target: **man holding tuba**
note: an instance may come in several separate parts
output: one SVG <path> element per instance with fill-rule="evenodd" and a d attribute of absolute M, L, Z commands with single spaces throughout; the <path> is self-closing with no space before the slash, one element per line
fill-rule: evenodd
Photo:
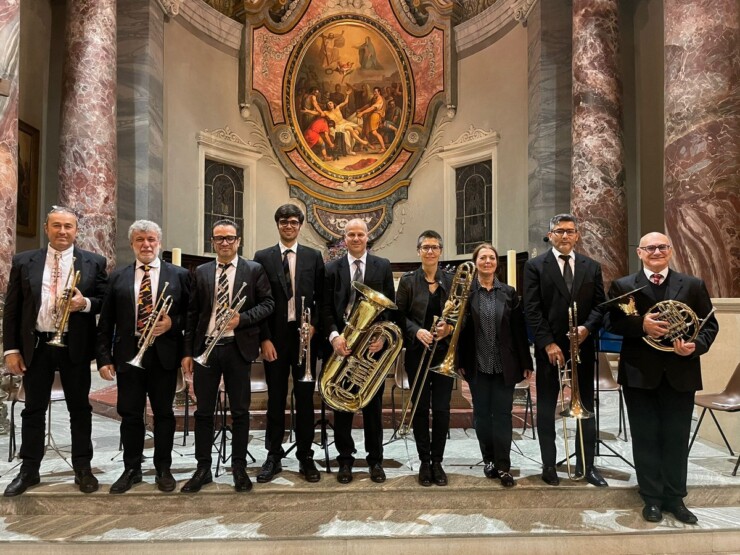
<path fill-rule="evenodd" d="M 607 331 L 624 336 L 620 357 L 618 382 L 622 385 L 633 437 L 633 454 L 640 495 L 644 499 L 643 518 L 650 522 L 661 522 L 663 511 L 670 512 L 680 521 L 689 524 L 697 524 L 697 517 L 685 507 L 683 500 L 687 493 L 688 444 L 696 390 L 702 389 L 700 356 L 708 351 L 718 332 L 718 322 L 711 313 L 712 304 L 703 280 L 668 269 L 673 252 L 669 239 L 664 234 L 653 232 L 642 237 L 636 251 L 644 267 L 639 272 L 614 281 L 609 290 L 610 299 L 642 288 L 633 295 L 635 310 L 624 311 L 614 306 L 606 315 L 605 324 Z M 695 338 L 680 338 L 674 341 L 672 350 L 659 350 L 643 340 L 647 337 L 658 340 L 670 330 L 667 318 L 650 310 L 658 301 L 679 301 L 689 306 L 700 319 L 705 319 Z"/>
<path fill-rule="evenodd" d="M 345 225 L 344 236 L 348 251 L 347 255 L 329 262 L 326 266 L 322 304 L 322 326 L 335 353 L 340 356 L 348 356 L 350 352 L 342 332 L 356 302 L 360 301 L 359 294 L 352 286 L 352 281 L 357 281 L 382 294 L 392 301 L 396 298 L 390 260 L 367 253 L 368 229 L 364 219 L 352 219 Z M 386 478 L 382 465 L 383 451 L 382 402 L 384 387 L 381 385 L 374 397 L 362 410 L 367 458 L 371 480 L 381 484 Z M 354 461 L 355 445 L 351 434 L 354 413 L 334 410 L 335 445 L 338 451 L 337 461 L 339 465 L 338 482 L 346 484 L 352 481 L 352 468 Z M 380 351 L 383 347 L 383 340 L 379 339 L 370 348 L 370 352 Z M 380 318 L 388 318 L 385 313 Z"/>
<path fill-rule="evenodd" d="M 189 296 L 189 271 L 159 259 L 162 231 L 157 223 L 146 220 L 137 220 L 129 228 L 128 237 L 136 259 L 133 263 L 117 270 L 112 274 L 103 302 L 98 326 L 97 347 L 98 370 L 103 379 L 118 382 L 117 410 L 121 418 L 120 430 L 123 452 L 124 472 L 110 487 L 110 494 L 121 494 L 143 480 L 141 466 L 146 431 L 143 417 L 148 396 L 152 408 L 154 423 L 154 452 L 153 461 L 156 471 L 155 480 L 159 490 L 165 492 L 175 491 L 176 482 L 170 471 L 176 422 L 172 408 L 183 346 L 183 331 Z"/>
<path fill-rule="evenodd" d="M 23 460 L 19 474 L 6 488 L 4 496 L 17 496 L 40 482 L 39 469 L 44 453 L 46 414 L 55 373 L 59 370 L 70 417 L 72 463 L 75 473 L 75 482 L 83 493 L 92 493 L 98 489 L 98 481 L 91 471 L 92 450 L 91 433 L 92 409 L 88 398 L 91 382 L 90 363 L 95 353 L 95 315 L 99 312 L 107 281 L 106 260 L 103 256 L 80 249 L 74 245 L 78 227 L 77 217 L 71 209 L 55 205 L 47 215 L 44 230 L 49 240 L 49 247 L 20 253 L 14 256 L 9 279 L 3 319 L 5 365 L 12 374 L 22 376 L 26 399 L 22 414 L 22 443 L 19 456 Z M 76 272 L 79 272 L 79 283 L 75 286 Z"/>

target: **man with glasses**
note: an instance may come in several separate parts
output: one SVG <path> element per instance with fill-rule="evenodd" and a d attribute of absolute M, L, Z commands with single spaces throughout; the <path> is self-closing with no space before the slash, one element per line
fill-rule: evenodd
<path fill-rule="evenodd" d="M 632 432 L 633 455 L 640 494 L 645 504 L 642 514 L 647 522 L 660 522 L 664 511 L 672 513 L 679 521 L 689 524 L 697 524 L 697 517 L 684 506 L 683 498 L 687 495 L 688 444 L 696 390 L 702 389 L 700 356 L 708 351 L 718 332 L 718 322 L 711 313 L 712 304 L 703 280 L 668 269 L 673 253 L 669 240 L 663 233 L 649 233 L 641 238 L 637 252 L 643 266 L 639 272 L 613 281 L 608 294 L 613 298 L 638 289 L 633 295 L 636 313 L 630 316 L 617 307 L 606 313 L 605 322 L 606 330 L 623 336 L 618 381 L 622 385 Z M 650 308 L 664 299 L 679 301 L 689 306 L 701 320 L 707 318 L 694 341 L 675 340 L 672 352 L 655 349 L 642 339 L 649 337 L 658 340 L 666 334 L 669 324 Z"/>
<path fill-rule="evenodd" d="M 577 304 L 578 341 L 580 346 L 580 362 L 577 366 L 578 382 L 582 404 L 591 413 L 594 409 L 594 339 L 601 327 L 602 313 L 598 307 L 605 299 L 600 263 L 574 251 L 579 238 L 575 216 L 560 213 L 552 218 L 546 240 L 552 244 L 552 249 L 526 262 L 524 270 L 524 305 L 527 322 L 535 343 L 537 406 L 537 427 L 543 467 L 542 478 L 548 485 L 559 485 L 559 479 L 556 469 L 555 414 L 559 392 L 559 367 L 563 367 L 570 358 L 568 333 L 569 329 L 569 308 Z M 595 419 L 577 419 L 577 425 L 582 427 L 583 446 L 576 440 L 576 476 L 584 476 L 590 484 L 600 487 L 608 485 L 594 465 L 596 434 Z M 582 449 L 586 457 L 582 461 Z"/>
<path fill-rule="evenodd" d="M 278 244 L 255 253 L 254 259 L 265 268 L 275 302 L 275 310 L 261 327 L 260 339 L 268 390 L 267 422 L 265 440 L 268 456 L 256 480 L 261 483 L 270 482 L 282 469 L 281 459 L 286 456 L 282 444 L 285 431 L 285 413 L 289 378 L 292 374 L 296 413 L 296 455 L 299 461 L 299 473 L 309 482 L 320 481 L 320 474 L 314 463 L 312 451 L 314 410 L 313 401 L 315 382 L 300 381 L 305 373 L 305 365 L 309 363 L 315 380 L 315 359 L 298 364 L 300 340 L 299 331 L 303 311 L 309 308 L 311 315 L 310 323 L 312 339 L 318 326 L 320 299 L 324 276 L 324 263 L 320 251 L 297 243 L 304 217 L 303 212 L 295 204 L 286 204 L 279 207 L 274 216 L 280 239 Z M 314 359 L 317 350 L 312 347 L 311 352 Z"/>
<path fill-rule="evenodd" d="M 252 490 L 252 483 L 246 472 L 246 462 L 249 433 L 249 408 L 251 400 L 250 370 L 252 361 L 259 356 L 259 327 L 273 311 L 274 303 L 268 278 L 263 267 L 258 263 L 244 259 L 237 254 L 240 243 L 238 223 L 230 220 L 218 220 L 212 226 L 212 242 L 217 254 L 216 260 L 198 266 L 193 280 L 185 329 L 183 369 L 187 376 L 193 376 L 194 392 L 197 398 L 197 409 L 195 413 L 195 454 L 198 466 L 192 477 L 180 490 L 185 493 L 194 493 L 212 481 L 211 469 L 214 426 L 214 413 L 222 377 L 232 420 L 232 470 L 234 485 L 238 493 Z M 195 362 L 193 357 L 203 355 L 207 345 L 214 345 L 206 361 Z M 245 300 L 239 312 L 228 318 L 240 299 Z"/>

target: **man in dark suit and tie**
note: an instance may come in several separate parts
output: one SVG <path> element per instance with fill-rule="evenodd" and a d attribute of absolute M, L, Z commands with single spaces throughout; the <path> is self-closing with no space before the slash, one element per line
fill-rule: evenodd
<path fill-rule="evenodd" d="M 537 426 L 543 466 L 542 480 L 551 485 L 559 485 L 559 479 L 556 470 L 555 413 L 559 391 L 559 366 L 563 367 L 570 358 L 568 333 L 569 327 L 568 309 L 575 303 L 577 307 L 577 324 L 581 363 L 577 365 L 578 382 L 582 404 L 591 413 L 594 409 L 594 337 L 598 334 L 602 320 L 600 305 L 605 299 L 600 263 L 573 251 L 579 238 L 575 217 L 569 214 L 561 214 L 552 218 L 547 238 L 553 247 L 543 254 L 527 261 L 524 270 L 524 303 L 527 322 L 535 344 L 537 403 Z M 608 485 L 594 465 L 596 435 L 595 420 L 590 418 L 577 420 L 583 431 L 584 462 L 580 442 L 576 441 L 576 475 L 582 475 L 585 467 L 585 479 L 593 485 L 601 487 Z"/>
<path fill-rule="evenodd" d="M 112 380 L 117 377 L 117 410 L 121 418 L 120 432 L 123 449 L 124 472 L 111 486 L 110 493 L 119 494 L 129 490 L 133 485 L 142 481 L 142 463 L 145 435 L 144 413 L 148 396 L 152 408 L 154 423 L 154 464 L 156 471 L 155 480 L 160 491 L 168 492 L 175 491 L 176 483 L 170 471 L 176 422 L 172 408 L 182 353 L 183 331 L 189 296 L 189 271 L 161 260 L 159 256 L 162 234 L 160 226 L 153 221 L 137 220 L 129 228 L 128 237 L 136 258 L 134 263 L 117 270 L 112 274 L 102 307 L 98 327 L 97 354 L 98 369 L 102 379 Z M 139 366 L 128 364 L 140 351 L 141 344 L 150 333 L 154 342 L 145 350 Z M 167 297 L 172 302 L 168 314 L 160 310 Z M 152 328 L 152 320 L 162 313 Z"/>
<path fill-rule="evenodd" d="M 633 453 L 640 494 L 644 500 L 643 517 L 650 522 L 662 521 L 662 511 L 670 512 L 680 521 L 689 524 L 697 524 L 697 517 L 684 506 L 683 498 L 687 495 L 688 444 L 696 390 L 702 389 L 700 356 L 708 351 L 718 332 L 718 322 L 711 312 L 712 304 L 703 280 L 668 269 L 673 252 L 668 238 L 661 233 L 650 233 L 641 238 L 637 253 L 644 267 L 636 273 L 614 281 L 609 289 L 609 297 L 614 298 L 639 288 L 633 295 L 636 310 L 629 315 L 618 307 L 613 307 L 606 313 L 605 324 L 608 331 L 623 336 L 618 381 L 622 385 L 633 437 Z M 665 345 L 674 351 L 660 351 L 643 340 L 649 337 L 659 342 L 669 329 L 669 323 L 650 309 L 659 301 L 679 301 L 689 306 L 699 319 L 707 319 L 695 338 L 683 337 Z"/>
<path fill-rule="evenodd" d="M 310 309 L 311 338 L 318 326 L 320 298 L 323 289 L 324 263 L 320 251 L 298 244 L 298 236 L 304 220 L 304 213 L 295 204 L 286 204 L 279 207 L 274 216 L 280 238 L 278 244 L 255 253 L 254 260 L 264 267 L 270 283 L 276 307 L 261 329 L 261 347 L 268 389 L 267 423 L 265 440 L 268 456 L 256 480 L 261 483 L 269 482 L 282 469 L 281 460 L 285 455 L 282 445 L 285 428 L 285 412 L 289 378 L 292 373 L 296 412 L 296 455 L 299 461 L 299 471 L 309 483 L 320 481 L 320 474 L 314 463 L 312 450 L 314 409 L 313 402 L 315 382 L 302 382 L 306 364 L 310 364 L 315 379 L 315 361 L 305 361 L 298 365 L 299 347 L 299 331 L 303 309 Z"/>
<path fill-rule="evenodd" d="M 192 375 L 197 404 L 195 415 L 195 454 L 198 466 L 192 477 L 180 490 L 185 493 L 194 493 L 213 480 L 211 471 L 214 428 L 214 414 L 222 376 L 228 400 L 232 421 L 232 473 L 236 492 L 244 492 L 252 490 L 252 483 L 246 472 L 246 462 L 249 431 L 249 408 L 251 400 L 250 370 L 252 361 L 258 357 L 260 324 L 273 312 L 274 304 L 268 279 L 262 265 L 238 256 L 240 241 L 238 224 L 230 220 L 218 220 L 212 226 L 212 240 L 218 259 L 197 267 L 192 285 L 185 329 L 183 369 L 187 375 Z M 193 357 L 203 355 L 207 344 L 213 346 L 207 361 L 196 362 Z M 238 302 L 239 297 L 245 301 L 239 311 L 228 318 Z"/>
<path fill-rule="evenodd" d="M 99 312 L 107 281 L 106 260 L 103 256 L 74 247 L 77 230 L 77 218 L 73 211 L 64 207 L 53 207 L 47 216 L 44 229 L 49 241 L 48 247 L 16 254 L 13 258 L 6 297 L 3 321 L 5 366 L 13 374 L 22 376 L 26 399 L 22 414 L 22 443 L 19 456 L 23 460 L 19 474 L 6 488 L 4 496 L 17 496 L 40 482 L 39 469 L 44 453 L 46 414 L 55 372 L 59 371 L 69 412 L 72 444 L 72 463 L 75 473 L 75 482 L 84 494 L 98 490 L 98 482 L 91 470 L 92 449 L 91 434 L 92 409 L 88 398 L 91 382 L 90 364 L 95 352 L 95 315 Z M 53 346 L 48 344 L 61 324 L 67 304 L 70 312 L 65 330 L 60 330 L 63 346 Z M 75 271 L 80 271 L 80 282 L 72 289 Z"/>
<path fill-rule="evenodd" d="M 342 331 L 357 299 L 357 292 L 351 285 L 352 281 L 359 281 L 393 301 L 396 297 L 390 261 L 367 253 L 368 229 L 364 220 L 354 219 L 346 223 L 344 236 L 348 251 L 347 255 L 327 263 L 322 302 L 322 327 L 330 342 L 334 352 L 344 357 L 350 354 Z M 367 460 L 372 481 L 382 483 L 386 478 L 382 465 L 383 450 L 382 401 L 384 388 L 382 385 L 371 401 L 362 409 Z M 339 466 L 337 481 L 346 484 L 352 480 L 352 468 L 354 461 L 355 446 L 351 433 L 354 413 L 334 410 L 335 444 L 339 453 L 337 459 Z M 372 353 L 384 348 L 382 339 L 375 342 L 370 349 Z M 385 314 L 380 318 L 388 318 Z"/>

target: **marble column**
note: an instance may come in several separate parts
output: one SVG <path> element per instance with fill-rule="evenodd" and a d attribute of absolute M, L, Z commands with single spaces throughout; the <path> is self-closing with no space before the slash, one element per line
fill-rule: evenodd
<path fill-rule="evenodd" d="M 2 82 L 0 86 L 0 216 L 4 223 L 0 232 L 0 294 L 6 291 L 12 256 L 15 251 L 18 171 L 18 81 L 20 14 L 20 0 L 0 0 L 0 78 Z"/>
<path fill-rule="evenodd" d="M 622 107 L 619 50 L 618 0 L 574 0 L 573 5 L 573 109 L 572 132 L 573 139 L 571 209 L 580 222 L 581 236 L 580 251 L 600 262 L 606 288 L 611 281 L 628 273 L 627 242 L 627 213 L 624 180 L 624 152 L 622 130 Z"/>
<path fill-rule="evenodd" d="M 740 297 L 740 103 L 740 6 L 737 0 L 664 0 L 665 53 L 665 129 L 664 190 L 666 230 L 674 247 L 674 264 L 676 269 L 703 278 L 712 297 Z"/>
<path fill-rule="evenodd" d="M 117 204 L 116 185 L 116 0 L 67 0 L 67 16 L 65 34 L 65 57 L 63 73 L 59 168 L 59 197 L 62 204 L 70 207 L 81 214 L 77 245 L 108 257 L 109 269 L 115 267 L 116 209 Z"/>
<path fill-rule="evenodd" d="M 542 252 L 547 247 L 542 240 L 548 229 L 550 218 L 556 214 L 568 212 L 570 208 L 571 164 L 571 56 L 572 2 L 568 0 L 540 0 L 535 5 L 527 20 L 528 48 L 528 126 L 529 144 L 528 148 L 529 168 L 528 183 L 529 213 L 529 226 L 528 239 L 530 254 L 534 251 Z"/>

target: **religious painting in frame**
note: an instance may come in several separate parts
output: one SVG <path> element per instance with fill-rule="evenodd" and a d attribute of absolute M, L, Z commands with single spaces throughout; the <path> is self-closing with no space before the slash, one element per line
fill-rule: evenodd
<path fill-rule="evenodd" d="M 39 130 L 28 124 L 19 120 L 18 145 L 18 175 L 17 198 L 17 214 L 16 231 L 19 236 L 34 237 L 37 233 L 38 190 L 39 180 L 39 154 L 40 134 Z"/>

